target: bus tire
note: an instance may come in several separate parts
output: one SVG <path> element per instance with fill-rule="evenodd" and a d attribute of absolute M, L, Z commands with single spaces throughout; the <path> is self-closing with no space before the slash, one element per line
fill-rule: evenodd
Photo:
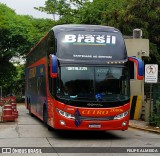
<path fill-rule="evenodd" d="M 31 105 L 29 103 L 29 115 L 32 117 L 34 117 L 34 115 L 31 111 Z"/>
<path fill-rule="evenodd" d="M 47 128 L 48 126 L 48 131 L 53 131 L 53 128 L 52 127 L 48 125 Z"/>
<path fill-rule="evenodd" d="M 28 97 L 27 100 L 26 99 L 27 102 L 26 107 L 29 111 L 29 106 Z"/>
<path fill-rule="evenodd" d="M 43 107 L 43 121 L 46 126 L 47 124 L 47 110 L 45 104 Z"/>

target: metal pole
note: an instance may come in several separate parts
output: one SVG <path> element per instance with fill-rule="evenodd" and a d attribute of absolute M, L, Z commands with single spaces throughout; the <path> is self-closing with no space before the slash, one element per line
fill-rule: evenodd
<path fill-rule="evenodd" d="M 150 115 L 151 115 L 153 111 L 152 102 L 152 82 L 150 85 Z"/>
<path fill-rule="evenodd" d="M 2 86 L 0 86 L 1 92 L 1 100 L 2 98 Z"/>

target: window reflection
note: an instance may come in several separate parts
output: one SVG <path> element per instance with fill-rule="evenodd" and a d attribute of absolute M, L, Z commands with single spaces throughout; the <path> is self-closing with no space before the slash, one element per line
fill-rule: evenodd
<path fill-rule="evenodd" d="M 59 70 L 60 74 L 58 86 L 57 94 L 60 98 L 73 99 L 80 99 L 91 100 L 100 101 L 98 100 L 105 101 L 112 101 L 127 100 L 129 97 L 129 80 L 128 71 L 126 68 L 118 67 L 61 67 Z"/>

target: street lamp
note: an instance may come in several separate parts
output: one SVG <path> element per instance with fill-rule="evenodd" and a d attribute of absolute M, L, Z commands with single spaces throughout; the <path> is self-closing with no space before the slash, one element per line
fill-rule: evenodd
<path fill-rule="evenodd" d="M 1 95 L 1 98 L 0 98 L 2 101 L 2 86 L 0 86 L 1 93 L 0 91 Z"/>

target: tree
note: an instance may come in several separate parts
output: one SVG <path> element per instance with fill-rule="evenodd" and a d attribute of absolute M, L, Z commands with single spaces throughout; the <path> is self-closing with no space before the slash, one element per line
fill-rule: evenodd
<path fill-rule="evenodd" d="M 19 65 L 17 66 L 16 67 L 16 73 L 17 73 L 15 77 L 14 77 L 12 81 L 14 82 L 11 87 L 13 88 L 12 91 L 13 93 L 17 95 L 17 97 L 22 98 L 23 94 L 24 96 L 25 88 L 25 84 L 24 86 L 25 82 L 25 72 L 23 71 L 25 71 L 24 67 L 26 66 L 22 65 Z"/>
<path fill-rule="evenodd" d="M 13 80 L 17 73 L 16 74 L 16 69 L 14 65 L 11 63 L 7 61 L 3 61 L 2 63 L 1 61 L 0 68 L 0 86 L 4 87 L 3 88 L 3 95 L 8 94 L 10 93 L 13 88 L 12 87 L 13 82 L 14 84 Z"/>
<path fill-rule="evenodd" d="M 54 21 L 55 19 L 55 15 L 58 15 L 59 17 L 59 19 L 63 24 L 65 20 L 66 24 L 68 22 L 73 23 L 75 19 L 78 14 L 78 10 L 83 7 L 85 3 L 89 2 L 89 0 L 66 0 L 68 1 L 64 0 L 46 0 L 44 6 L 36 7 L 34 8 L 40 11 L 45 12 L 48 14 L 53 14 Z"/>
<path fill-rule="evenodd" d="M 0 36 L 1 34 L 0 43 L 0 60 L 3 61 L 9 61 L 13 56 L 17 56 L 20 54 L 24 54 L 27 50 L 28 52 L 30 45 L 31 47 L 32 39 L 31 33 L 32 29 L 32 25 L 28 22 L 21 16 L 17 16 L 13 10 L 2 4 L 0 6 Z M 28 29 L 29 28 L 31 29 Z"/>
<path fill-rule="evenodd" d="M 40 11 L 45 12 L 49 14 L 53 14 L 54 18 L 55 21 L 55 15 L 59 15 L 60 17 L 64 15 L 70 14 L 70 10 L 71 10 L 69 3 L 68 3 L 64 0 L 47 0 L 45 3 L 45 7 L 38 7 L 38 8 L 36 7 L 34 8 Z"/>
<path fill-rule="evenodd" d="M 150 42 L 150 58 L 151 58 L 150 62 L 157 63 L 160 65 L 160 52 L 159 54 L 160 46 L 160 17 L 159 19 L 160 11 L 160 0 L 131 0 L 127 7 L 126 6 L 126 10 L 124 14 L 124 20 L 123 25 L 121 24 L 122 31 L 126 34 L 130 34 L 134 28 L 141 28 L 143 32 L 143 37 L 145 38 L 149 38 Z"/>
<path fill-rule="evenodd" d="M 13 56 L 17 56 L 23 54 L 28 50 L 31 43 L 27 38 L 27 32 L 28 32 L 25 26 L 27 25 L 29 27 L 25 21 L 23 20 L 22 22 L 22 17 L 20 16 L 17 17 L 14 11 L 7 7 L 6 5 L 0 4 L 0 49 L 0 85 L 3 86 L 3 91 L 7 93 L 8 92 L 9 93 L 11 89 L 11 86 L 13 82 L 13 79 L 16 75 L 16 69 L 14 65 L 10 62 L 10 60 Z"/>
<path fill-rule="evenodd" d="M 20 68 L 16 68 L 12 62 L 9 60 L 14 57 L 25 56 L 30 50 L 49 30 L 56 23 L 51 20 L 40 19 L 36 19 L 30 16 L 24 16 L 16 15 L 16 13 L 5 5 L 0 3 L 0 86 L 3 86 L 3 92 L 8 93 L 13 90 L 17 87 L 12 85 L 15 84 L 19 85 L 15 82 L 19 81 L 16 77 Z"/>

